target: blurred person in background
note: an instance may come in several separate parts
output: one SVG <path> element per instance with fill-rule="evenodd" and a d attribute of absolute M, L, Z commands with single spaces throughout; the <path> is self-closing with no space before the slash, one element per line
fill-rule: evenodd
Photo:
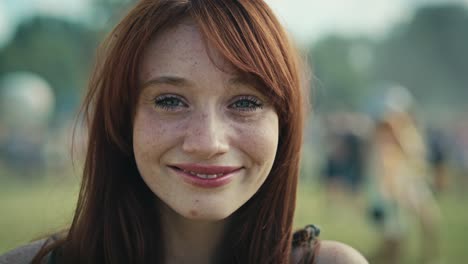
<path fill-rule="evenodd" d="M 72 224 L 67 231 L 10 252 L 0 258 L 0 263 L 85 263 L 280 263 L 340 263 L 359 264 L 367 262 L 357 251 L 342 243 L 317 240 L 318 229 L 310 225 L 292 235 L 292 230 L 305 111 L 307 106 L 299 58 L 282 27 L 264 1 L 168 0 L 141 0 L 128 14 L 108 37 L 91 80 L 83 110 L 89 125 L 89 137 L 80 195 Z"/>
<path fill-rule="evenodd" d="M 437 194 L 441 193 L 447 189 L 449 183 L 448 164 L 448 153 L 449 155 L 448 147 L 448 143 L 442 131 L 432 127 L 430 127 L 427 134 L 428 161 L 429 161 L 431 173 L 433 177 L 432 181 L 432 185 L 434 190 Z"/>
<path fill-rule="evenodd" d="M 465 195 L 468 189 L 468 120 L 460 119 L 456 123 L 454 130 L 453 140 L 454 142 L 453 146 L 454 150 L 455 161 L 457 169 L 457 176 L 458 174 L 456 185 L 459 192 Z"/>
<path fill-rule="evenodd" d="M 422 263 L 432 263 L 438 261 L 439 241 L 438 227 L 440 217 L 438 207 L 435 201 L 429 185 L 429 175 L 425 142 L 417 126 L 413 117 L 409 112 L 411 101 L 409 92 L 400 86 L 390 89 L 384 106 L 385 110 L 375 125 L 372 150 L 369 157 L 371 184 L 371 212 L 373 220 L 377 223 L 380 229 L 382 241 L 370 262 L 392 264 L 401 262 L 404 251 L 404 245 L 412 218 L 417 220 L 421 228 L 421 236 L 419 240 Z"/>
<path fill-rule="evenodd" d="M 340 112 L 329 115 L 325 126 L 327 133 L 326 138 L 328 153 L 323 166 L 321 173 L 326 190 L 328 199 L 332 200 L 344 195 L 354 197 L 359 194 L 365 181 L 364 175 L 366 166 L 365 163 L 366 139 L 369 125 L 368 118 L 361 114 L 346 112 Z"/>

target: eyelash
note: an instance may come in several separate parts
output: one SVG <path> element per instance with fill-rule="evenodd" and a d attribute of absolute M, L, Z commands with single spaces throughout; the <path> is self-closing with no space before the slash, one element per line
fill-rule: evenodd
<path fill-rule="evenodd" d="M 227 107 L 238 111 L 242 112 L 253 111 L 263 108 L 263 103 L 257 97 L 253 96 L 240 96 L 232 103 Z M 154 101 L 155 106 L 164 110 L 170 111 L 174 111 L 181 107 L 189 107 L 179 96 L 175 95 L 160 95 L 155 98 Z M 236 105 L 240 103 L 247 103 L 247 106 L 242 106 Z"/>
<path fill-rule="evenodd" d="M 233 108 L 237 110 L 238 111 L 255 111 L 255 110 L 263 108 L 263 104 L 259 99 L 254 96 L 240 96 L 240 97 L 236 99 L 237 100 L 230 105 L 229 104 L 229 108 Z M 235 105 L 242 102 L 244 103 L 248 103 L 248 106 L 240 106 L 236 107 Z"/>
<path fill-rule="evenodd" d="M 180 107 L 188 107 L 188 106 L 179 96 L 173 95 L 160 95 L 155 98 L 154 101 L 155 106 L 164 110 L 173 111 Z M 173 104 L 176 103 L 175 105 Z"/>

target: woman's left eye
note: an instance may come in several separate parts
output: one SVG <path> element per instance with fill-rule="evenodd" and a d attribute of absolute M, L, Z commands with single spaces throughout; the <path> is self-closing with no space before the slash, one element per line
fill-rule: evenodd
<path fill-rule="evenodd" d="M 253 96 L 242 96 L 238 98 L 237 98 L 233 103 L 229 105 L 229 107 L 238 111 L 254 111 L 263 107 L 263 103 L 257 97 Z"/>

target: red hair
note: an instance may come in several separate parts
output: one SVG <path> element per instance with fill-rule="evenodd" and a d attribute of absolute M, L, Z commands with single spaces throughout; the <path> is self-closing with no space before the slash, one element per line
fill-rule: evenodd
<path fill-rule="evenodd" d="M 276 158 L 269 176 L 258 192 L 245 204 L 231 216 L 233 220 L 222 248 L 224 253 L 222 263 L 289 263 L 291 248 L 291 237 L 304 122 L 305 100 L 308 96 L 301 88 L 300 66 L 297 52 L 292 46 L 282 27 L 267 5 L 262 0 L 239 0 L 233 1 L 211 0 L 143 0 L 138 3 L 110 34 L 102 47 L 103 54 L 98 54 L 98 64 L 91 79 L 83 110 L 89 125 L 89 140 L 82 183 L 74 218 L 69 230 L 60 240 L 45 247 L 36 257 L 33 263 L 37 263 L 54 248 L 61 263 L 161 263 L 164 258 L 160 236 L 158 210 L 154 204 L 155 196 L 142 180 L 136 167 L 132 147 L 132 130 L 136 99 L 138 95 L 138 77 L 144 48 L 154 36 L 175 25 L 185 18 L 191 18 L 199 28 L 206 41 L 214 47 L 240 72 L 253 76 L 262 83 L 261 91 L 271 99 L 279 116 L 279 142 Z"/>

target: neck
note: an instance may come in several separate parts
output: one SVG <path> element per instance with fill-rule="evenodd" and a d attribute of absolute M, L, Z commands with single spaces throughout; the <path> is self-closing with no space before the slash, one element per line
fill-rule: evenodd
<path fill-rule="evenodd" d="M 207 264 L 214 263 L 216 259 L 219 246 L 222 242 L 226 224 L 226 220 L 217 221 L 194 220 L 185 218 L 163 204 L 161 212 L 161 221 L 162 233 L 164 240 L 165 264 L 180 264 L 184 263 L 203 264 Z"/>

